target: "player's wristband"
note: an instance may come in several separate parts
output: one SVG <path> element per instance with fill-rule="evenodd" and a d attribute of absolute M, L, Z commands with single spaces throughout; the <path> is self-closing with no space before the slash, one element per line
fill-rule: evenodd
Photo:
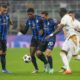
<path fill-rule="evenodd" d="M 52 37 L 53 35 L 53 33 L 48 36 Z"/>

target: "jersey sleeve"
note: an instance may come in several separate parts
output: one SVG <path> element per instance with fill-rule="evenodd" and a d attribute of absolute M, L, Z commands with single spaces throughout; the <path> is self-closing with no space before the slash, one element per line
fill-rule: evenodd
<path fill-rule="evenodd" d="M 29 28 L 29 21 L 27 20 L 25 25 L 23 30 L 22 28 L 20 32 L 24 34 L 26 34 Z"/>

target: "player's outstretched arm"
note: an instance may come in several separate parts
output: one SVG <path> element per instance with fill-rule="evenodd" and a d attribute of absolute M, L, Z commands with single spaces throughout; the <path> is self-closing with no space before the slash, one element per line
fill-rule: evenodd
<path fill-rule="evenodd" d="M 29 26 L 27 24 L 26 26 L 20 25 L 19 32 L 23 33 L 21 34 L 26 34 L 29 28 Z"/>
<path fill-rule="evenodd" d="M 11 18 L 9 22 L 10 24 L 9 31 L 10 33 L 13 32 L 13 22 Z"/>
<path fill-rule="evenodd" d="M 63 24 L 58 24 L 58 26 L 56 30 L 45 38 L 46 40 L 52 37 L 61 31 L 64 26 Z"/>

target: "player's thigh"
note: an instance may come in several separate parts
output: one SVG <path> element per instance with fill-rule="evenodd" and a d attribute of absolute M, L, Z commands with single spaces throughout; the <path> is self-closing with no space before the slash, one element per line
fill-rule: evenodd
<path fill-rule="evenodd" d="M 39 42 L 38 45 L 37 50 L 43 52 L 45 52 L 47 46 L 47 42 L 42 43 L 44 42 Z"/>
<path fill-rule="evenodd" d="M 35 54 L 38 44 L 37 40 L 36 40 L 33 38 L 32 37 L 30 48 L 30 54 L 33 55 Z"/>
<path fill-rule="evenodd" d="M 67 54 L 69 50 L 69 46 L 70 46 L 69 40 L 65 40 L 63 43 L 62 47 L 61 52 L 63 52 Z"/>
<path fill-rule="evenodd" d="M 31 43 L 30 47 L 37 47 L 38 43 L 38 40 L 33 37 L 32 36 Z"/>
<path fill-rule="evenodd" d="M 45 53 L 46 51 L 46 56 L 50 56 L 55 44 L 55 41 L 50 41 L 47 43 L 47 47 Z"/>
<path fill-rule="evenodd" d="M 0 41 L 0 54 L 5 55 L 6 55 L 7 46 L 6 45 L 6 41 L 4 40 L 5 41 Z"/>
<path fill-rule="evenodd" d="M 38 56 L 42 54 L 43 53 L 39 48 L 36 52 L 37 57 Z"/>
<path fill-rule="evenodd" d="M 2 47 L 2 42 L 0 40 L 0 54 L 1 56 L 3 52 Z"/>

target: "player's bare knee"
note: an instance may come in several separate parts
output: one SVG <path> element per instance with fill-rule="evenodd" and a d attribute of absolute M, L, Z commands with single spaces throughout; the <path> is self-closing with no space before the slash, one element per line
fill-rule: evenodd
<path fill-rule="evenodd" d="M 2 52 L 4 53 L 1 55 L 6 56 L 6 52 Z"/>
<path fill-rule="evenodd" d="M 39 50 L 37 51 L 36 52 L 37 57 L 38 56 L 42 54 L 43 53 Z"/>
<path fill-rule="evenodd" d="M 51 56 L 51 51 L 52 50 L 48 49 L 46 51 L 46 56 Z"/>
<path fill-rule="evenodd" d="M 0 49 L 0 55 L 4 54 L 3 53 L 2 49 L 1 51 Z"/>
<path fill-rule="evenodd" d="M 30 55 L 33 56 L 35 55 L 36 49 L 32 47 L 30 49 Z"/>

